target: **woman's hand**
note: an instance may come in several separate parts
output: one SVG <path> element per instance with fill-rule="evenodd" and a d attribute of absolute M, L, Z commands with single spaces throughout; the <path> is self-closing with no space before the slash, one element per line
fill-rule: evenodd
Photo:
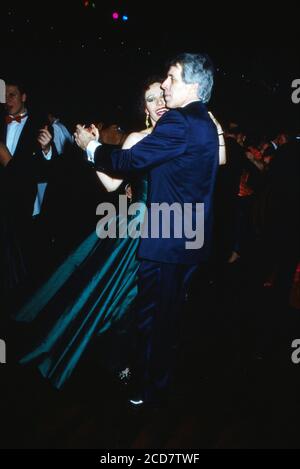
<path fill-rule="evenodd" d="M 92 124 L 89 129 L 88 129 L 93 136 L 95 140 L 99 141 L 100 137 L 100 133 L 98 128 L 93 124 Z"/>

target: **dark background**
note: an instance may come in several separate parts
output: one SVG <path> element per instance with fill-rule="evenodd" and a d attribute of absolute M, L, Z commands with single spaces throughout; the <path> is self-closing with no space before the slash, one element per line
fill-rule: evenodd
<path fill-rule="evenodd" d="M 254 267 L 248 271 L 238 266 L 227 272 L 220 281 L 210 283 L 209 287 L 199 278 L 194 286 L 195 296 L 201 300 L 196 308 L 191 301 L 183 327 L 183 352 L 178 366 L 175 390 L 169 407 L 155 412 L 135 413 L 127 408 L 126 395 L 101 366 L 102 350 L 92 349 L 83 360 L 63 392 L 57 392 L 47 381 L 41 378 L 35 367 L 28 369 L 15 365 L 9 340 L 7 365 L 0 365 L 0 448 L 62 448 L 67 449 L 98 448 L 196 448 L 275 448 L 299 448 L 299 367 L 291 362 L 291 341 L 300 336 L 299 310 L 279 310 L 275 295 L 260 285 L 259 252 L 250 260 Z M 300 76 L 298 12 L 286 2 L 268 4 L 267 12 L 249 2 L 236 3 L 229 12 L 229 4 L 213 2 L 209 13 L 205 2 L 119 2 L 95 0 L 95 8 L 81 1 L 0 1 L 0 78 L 17 77 L 27 83 L 31 109 L 42 110 L 55 108 L 71 129 L 76 122 L 89 122 L 95 119 L 119 120 L 125 129 L 135 129 L 142 124 L 136 113 L 137 96 L 141 79 L 160 70 L 168 57 L 180 51 L 204 51 L 210 54 L 216 66 L 216 83 L 210 107 L 220 118 L 243 121 L 252 132 L 265 132 L 277 126 L 298 127 L 300 106 L 291 102 L 291 82 Z M 110 18 L 114 9 L 129 15 L 128 23 L 115 22 Z"/>
<path fill-rule="evenodd" d="M 266 18 L 260 9 L 251 8 L 246 4 L 237 4 L 234 12 L 215 4 L 211 13 L 203 11 L 203 5 L 189 2 L 176 6 L 171 3 L 114 1 L 53 1 L 49 2 L 2 2 L 0 7 L 1 27 L 1 58 L 0 77 L 6 79 L 13 76 L 23 80 L 27 86 L 32 108 L 43 110 L 54 108 L 71 128 L 78 122 L 86 122 L 98 119 L 118 120 L 124 128 L 130 130 L 142 125 L 136 110 L 138 92 L 145 77 L 164 70 L 165 61 L 175 53 L 184 51 L 207 52 L 213 60 L 216 70 L 216 83 L 210 107 L 221 120 L 232 119 L 244 122 L 254 132 L 264 132 L 267 128 L 280 127 L 298 127 L 300 107 L 291 102 L 291 82 L 300 76 L 300 63 L 296 40 L 297 28 L 293 23 L 295 15 L 287 8 L 277 11 L 275 23 L 269 11 Z M 113 10 L 120 13 L 120 19 L 116 22 L 112 18 Z M 125 23 L 121 18 L 124 13 L 129 16 Z"/>

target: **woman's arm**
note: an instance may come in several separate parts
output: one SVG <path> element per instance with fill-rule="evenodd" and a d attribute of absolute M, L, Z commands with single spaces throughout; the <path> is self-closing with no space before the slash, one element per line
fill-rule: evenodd
<path fill-rule="evenodd" d="M 117 190 L 122 183 L 123 181 L 124 180 L 120 179 L 113 178 L 102 172 L 97 171 L 97 175 L 107 191 L 110 192 Z M 138 133 L 136 132 L 129 135 L 124 142 L 122 149 L 128 149 L 130 148 L 143 138 L 145 136 Z"/>
<path fill-rule="evenodd" d="M 215 125 L 216 125 L 219 138 L 219 165 L 225 165 L 227 160 L 226 159 L 226 148 L 225 144 L 224 133 L 222 128 L 220 124 L 216 119 L 210 111 L 209 114 Z"/>
<path fill-rule="evenodd" d="M 103 185 L 108 192 L 112 192 L 118 189 L 121 184 L 122 184 L 123 180 L 121 179 L 117 179 L 113 178 L 102 172 L 96 171 L 97 175 Z"/>
<path fill-rule="evenodd" d="M 226 148 L 225 143 L 224 134 L 219 133 L 219 161 L 219 165 L 225 165 L 227 161 L 226 156 Z M 217 131 L 219 132 L 219 130 Z M 221 129 L 222 131 L 222 128 Z"/>

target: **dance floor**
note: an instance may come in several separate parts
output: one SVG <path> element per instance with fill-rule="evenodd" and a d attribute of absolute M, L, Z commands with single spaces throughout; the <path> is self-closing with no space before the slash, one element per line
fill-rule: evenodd
<path fill-rule="evenodd" d="M 291 356 L 293 351 L 291 345 L 294 339 L 300 338 L 300 310 L 279 307 L 276 303 L 271 289 L 266 289 L 252 280 L 253 276 L 240 271 L 240 267 L 233 267 L 221 281 L 206 282 L 199 278 L 195 279 L 184 321 L 181 352 L 179 358 L 173 392 L 168 403 L 161 408 L 131 409 L 127 404 L 127 392 L 103 369 L 98 359 L 101 349 L 91 349 L 63 390 L 57 391 L 33 369 L 22 367 L 10 362 L 9 352 L 7 365 L 1 365 L 0 413 L 1 417 L 0 448 L 42 448 L 133 449 L 137 448 L 156 449 L 253 448 L 299 448 L 300 391 L 300 366 L 292 363 Z"/>

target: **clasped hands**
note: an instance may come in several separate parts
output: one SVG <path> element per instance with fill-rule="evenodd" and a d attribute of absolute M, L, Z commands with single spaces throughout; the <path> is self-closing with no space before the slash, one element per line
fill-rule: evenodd
<path fill-rule="evenodd" d="M 80 125 L 76 125 L 76 130 L 74 134 L 75 140 L 77 144 L 82 150 L 86 150 L 87 147 L 91 140 L 98 141 L 104 144 L 115 145 L 120 147 L 126 138 L 127 134 L 120 129 L 119 125 L 115 123 L 108 126 L 103 126 L 105 125 L 101 122 L 95 125 L 93 124 L 88 128 L 84 126 Z"/>
<path fill-rule="evenodd" d="M 78 124 L 76 127 L 76 130 L 74 134 L 74 137 L 77 144 L 81 149 L 85 151 L 87 148 L 88 144 L 92 141 L 99 141 L 100 134 L 98 128 L 93 124 L 89 127 L 87 128 L 84 126 Z"/>

